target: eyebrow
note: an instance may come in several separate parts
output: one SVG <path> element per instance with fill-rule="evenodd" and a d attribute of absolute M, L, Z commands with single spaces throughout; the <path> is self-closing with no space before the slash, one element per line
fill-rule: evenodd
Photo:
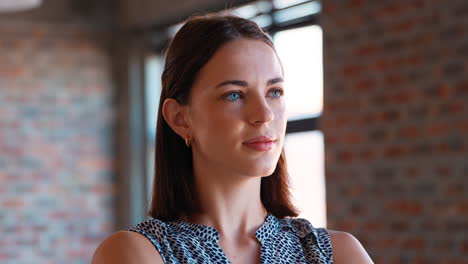
<path fill-rule="evenodd" d="M 226 85 L 233 85 L 245 87 L 249 86 L 247 81 L 239 80 L 229 80 L 221 82 L 217 86 L 216 84 L 216 88 Z M 284 82 L 283 78 L 279 77 L 278 77 L 276 78 L 275 78 L 268 80 L 266 85 L 269 86 L 280 82 Z"/>

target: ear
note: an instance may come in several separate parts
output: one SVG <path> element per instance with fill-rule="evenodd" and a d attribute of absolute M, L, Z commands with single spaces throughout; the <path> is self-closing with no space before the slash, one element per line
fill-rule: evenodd
<path fill-rule="evenodd" d="M 185 137 L 189 136 L 189 125 L 187 121 L 188 119 L 187 114 L 186 107 L 178 103 L 175 99 L 171 98 L 167 98 L 163 103 L 162 114 L 165 120 L 174 132 L 180 136 L 184 139 Z"/>

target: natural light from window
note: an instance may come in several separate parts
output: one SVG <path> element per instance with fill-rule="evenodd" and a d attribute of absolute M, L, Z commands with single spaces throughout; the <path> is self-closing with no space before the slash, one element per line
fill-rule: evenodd
<path fill-rule="evenodd" d="M 326 227 L 326 214 L 325 191 L 324 168 L 324 143 L 322 131 L 306 131 L 308 132 L 291 133 L 286 135 L 285 144 L 285 150 L 288 167 L 288 171 L 290 176 L 291 190 L 295 205 L 301 212 L 299 217 L 306 218 L 316 227 Z"/>
<path fill-rule="evenodd" d="M 145 75 L 146 79 L 145 100 L 146 108 L 147 144 L 146 148 L 147 156 L 147 184 L 148 201 L 150 200 L 152 191 L 154 171 L 154 154 L 157 113 L 159 105 L 159 100 L 161 92 L 161 77 L 163 69 L 163 56 L 153 55 L 147 58 L 146 63 L 146 70 Z"/>
<path fill-rule="evenodd" d="M 279 32 L 274 37 L 276 49 L 285 69 L 285 96 L 288 121 L 320 116 L 323 109 L 322 31 L 319 26 L 314 25 Z M 308 132 L 291 133 L 287 134 L 285 142 L 285 149 L 290 177 L 292 194 L 296 205 L 301 211 L 300 217 L 308 219 L 315 226 L 326 227 L 326 204 L 324 170 L 324 139 L 321 131 L 306 131 Z"/>
<path fill-rule="evenodd" d="M 293 120 L 317 116 L 321 114 L 323 106 L 323 87 L 322 42 L 322 31 L 320 26 L 313 25 L 279 32 L 275 35 L 274 39 L 276 48 L 285 70 L 285 95 L 288 120 Z"/>

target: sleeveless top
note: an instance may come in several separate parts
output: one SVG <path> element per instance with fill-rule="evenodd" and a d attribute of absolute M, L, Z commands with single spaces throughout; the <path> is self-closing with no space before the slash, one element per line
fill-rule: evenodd
<path fill-rule="evenodd" d="M 325 228 L 314 228 L 308 220 L 299 218 L 289 218 L 279 219 L 271 214 L 268 214 L 262 226 L 254 233 L 261 246 L 260 263 L 302 263 L 333 264 L 331 241 L 329 233 Z M 166 222 L 155 219 L 149 219 L 127 230 L 142 234 L 153 244 L 161 256 L 164 263 L 188 263 L 192 264 L 207 263 L 225 264 L 230 263 L 218 243 L 220 235 L 216 229 L 208 226 L 185 222 L 181 220 Z"/>

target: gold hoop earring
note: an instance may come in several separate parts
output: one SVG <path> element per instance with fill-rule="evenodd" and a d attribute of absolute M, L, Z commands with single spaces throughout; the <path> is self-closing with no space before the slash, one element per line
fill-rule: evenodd
<path fill-rule="evenodd" d="M 190 147 L 191 145 L 191 141 L 188 136 L 186 137 L 185 138 L 185 143 L 187 147 Z"/>

